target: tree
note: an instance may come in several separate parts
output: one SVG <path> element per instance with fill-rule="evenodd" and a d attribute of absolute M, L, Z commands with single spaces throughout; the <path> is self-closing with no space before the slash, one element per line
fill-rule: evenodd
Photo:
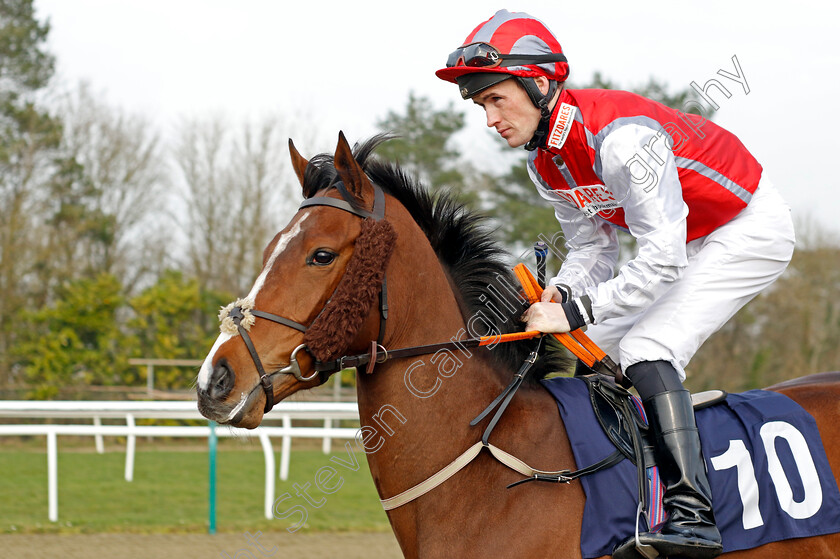
<path fill-rule="evenodd" d="M 40 23 L 35 18 L 32 0 L 0 0 L 0 99 L 4 103 L 14 103 L 19 99 L 45 86 L 52 77 L 54 70 L 54 57 L 43 49 L 50 29 L 49 23 Z"/>
<path fill-rule="evenodd" d="M 180 271 L 170 270 L 163 273 L 156 283 L 131 300 L 130 304 L 135 316 L 127 324 L 138 340 L 137 356 L 174 359 L 179 358 L 189 359 L 207 352 L 217 334 L 217 310 L 230 300 L 226 295 L 202 291 L 197 279 L 186 279 Z M 194 380 L 194 375 L 186 375 L 183 368 L 159 368 L 156 372 L 156 384 L 162 388 L 189 388 Z M 133 375 L 124 379 L 125 384 L 135 384 L 140 380 L 139 376 Z"/>
<path fill-rule="evenodd" d="M 116 278 L 106 273 L 91 279 L 82 279 L 68 282 L 57 290 L 55 303 L 21 320 L 25 337 L 16 349 L 16 358 L 26 363 L 25 372 L 33 392 L 32 396 L 39 399 L 55 397 L 60 387 L 83 386 L 94 384 L 113 384 L 121 379 L 128 368 L 127 361 L 132 340 L 120 330 L 118 315 L 123 305 L 122 287 Z"/>
<path fill-rule="evenodd" d="M 172 206 L 164 187 L 163 162 L 157 135 L 145 118 L 114 108 L 95 98 L 88 85 L 83 83 L 73 92 L 65 96 L 59 108 L 64 125 L 62 152 L 65 167 L 73 171 L 68 180 L 54 184 L 60 188 L 52 195 L 52 200 L 62 200 L 61 192 L 76 193 L 82 197 L 74 202 L 78 205 L 73 225 L 74 229 L 59 237 L 64 251 L 73 258 L 67 264 L 70 269 L 111 273 L 121 278 L 126 290 L 130 292 L 139 279 L 153 271 L 147 258 L 163 241 L 153 233 L 161 229 L 172 229 L 172 219 L 166 220 L 161 208 Z"/>
<path fill-rule="evenodd" d="M 459 170 L 460 154 L 452 145 L 451 138 L 464 127 L 465 121 L 464 113 L 455 109 L 452 103 L 441 109 L 435 108 L 428 97 L 418 97 L 411 91 L 403 114 L 391 111 L 376 123 L 380 131 L 396 134 L 396 138 L 382 145 L 376 152 L 381 156 L 396 162 L 408 173 L 417 177 L 425 184 L 433 188 L 447 187 L 457 191 L 463 191 L 465 180 L 464 174 Z"/>
<path fill-rule="evenodd" d="M 277 230 L 294 191 L 285 171 L 288 157 L 279 119 L 269 119 L 258 125 L 246 124 L 235 137 L 221 118 L 206 120 L 183 121 L 175 150 L 175 161 L 180 173 L 183 200 L 186 205 L 187 218 L 181 222 L 188 240 L 188 266 L 191 274 L 200 279 L 205 289 L 235 294 L 246 292 L 261 268 L 263 249 Z"/>
<path fill-rule="evenodd" d="M 10 381 L 11 362 L 10 353 L 18 337 L 17 318 L 21 309 L 30 307 L 29 295 L 38 285 L 32 275 L 36 237 L 34 232 L 39 224 L 40 206 L 47 198 L 40 187 L 54 171 L 53 159 L 61 137 L 60 121 L 36 105 L 35 95 L 46 86 L 54 72 L 54 60 L 45 47 L 50 25 L 35 20 L 32 0 L 0 0 L 0 382 Z"/>

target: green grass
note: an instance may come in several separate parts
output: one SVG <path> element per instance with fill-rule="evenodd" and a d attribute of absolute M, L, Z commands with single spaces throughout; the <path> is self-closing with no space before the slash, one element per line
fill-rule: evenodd
<path fill-rule="evenodd" d="M 45 452 L 27 448 L 0 448 L 0 533 L 206 532 L 208 525 L 208 454 L 198 446 L 191 451 L 153 447 L 143 450 L 138 440 L 133 483 L 124 481 L 125 452 L 111 452 L 101 455 L 85 450 L 62 451 L 62 442 L 59 438 L 58 473 L 59 522 L 53 523 L 47 519 L 47 462 Z M 275 501 L 288 492 L 291 497 L 276 506 L 277 516 L 297 505 L 307 510 L 308 518 L 299 531 L 388 531 L 390 526 L 381 507 L 362 452 L 352 446 L 359 469 L 354 472 L 330 460 L 330 456 L 315 450 L 301 450 L 292 452 L 289 481 L 276 480 Z M 301 515 L 292 514 L 285 520 L 264 518 L 264 457 L 258 446 L 235 441 L 220 441 L 217 465 L 217 531 L 225 532 L 284 529 L 301 520 Z M 316 473 L 327 465 L 337 471 L 337 477 L 321 486 L 336 487 L 342 478 L 344 484 L 332 494 L 322 493 L 316 486 Z M 295 483 L 300 487 L 310 484 L 307 494 L 321 507 L 315 507 L 296 494 Z M 333 444 L 333 455 L 349 460 L 342 441 Z M 275 459 L 279 468 L 280 456 L 276 452 Z"/>

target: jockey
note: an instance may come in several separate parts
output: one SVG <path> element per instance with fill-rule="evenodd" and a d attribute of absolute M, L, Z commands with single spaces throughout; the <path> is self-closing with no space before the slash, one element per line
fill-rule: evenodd
<path fill-rule="evenodd" d="M 734 135 L 697 115 L 684 113 L 637 95 L 623 91 L 565 89 L 570 67 L 556 38 L 543 23 L 529 15 L 501 10 L 474 30 L 435 75 L 458 85 L 461 95 L 484 109 L 487 121 L 511 147 L 530 150 L 527 168 L 539 194 L 553 207 L 570 251 L 555 278 L 551 279 L 541 298 L 523 316 L 529 330 L 562 333 L 588 325 L 588 333 L 620 366 L 641 397 L 656 443 L 656 455 L 665 487 L 664 504 L 669 517 L 660 530 L 639 535 L 642 544 L 653 546 L 660 554 L 699 558 L 714 557 L 722 551 L 689 393 L 684 389 L 685 367 L 700 345 L 751 299 L 781 275 L 793 255 L 794 235 L 790 210 L 762 172 L 762 167 Z M 615 229 L 627 230 L 637 241 L 638 255 L 616 270 L 619 246 Z M 635 556 L 634 538 L 616 548 L 617 556 Z"/>

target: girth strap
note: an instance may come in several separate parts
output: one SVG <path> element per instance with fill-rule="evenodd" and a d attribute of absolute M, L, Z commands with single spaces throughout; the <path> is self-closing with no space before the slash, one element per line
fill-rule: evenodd
<path fill-rule="evenodd" d="M 541 472 L 537 472 L 525 479 L 513 483 L 507 486 L 508 489 L 526 483 L 534 481 L 538 481 L 554 483 L 568 483 L 574 480 L 597 472 L 611 467 L 626 459 L 622 452 L 617 450 L 612 453 L 601 460 L 589 466 L 576 470 L 573 472 L 568 471 L 546 474 Z"/>
<path fill-rule="evenodd" d="M 588 467 L 578 470 L 544 471 L 533 468 L 523 461 L 507 452 L 489 443 L 478 441 L 448 465 L 424 481 L 393 497 L 380 500 L 385 511 L 392 510 L 408 503 L 424 495 L 448 480 L 476 458 L 483 448 L 487 448 L 496 459 L 504 465 L 527 478 L 508 486 L 509 488 L 524 482 L 533 481 L 569 482 L 581 477 L 612 466 L 624 459 L 623 455 L 617 451 L 601 461 Z"/>

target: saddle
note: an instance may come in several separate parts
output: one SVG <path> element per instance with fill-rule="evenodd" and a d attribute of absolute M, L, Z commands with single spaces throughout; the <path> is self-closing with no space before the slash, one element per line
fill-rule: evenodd
<path fill-rule="evenodd" d="M 590 403 L 600 426 L 617 451 L 599 461 L 572 472 L 566 470 L 552 474 L 538 473 L 511 484 L 508 488 L 533 481 L 556 482 L 567 482 L 611 467 L 627 457 L 637 468 L 639 510 L 647 510 L 647 468 L 656 466 L 654 447 L 640 401 L 627 390 L 618 384 L 614 375 L 595 372 L 591 374 L 574 377 L 585 381 L 588 391 Z M 473 427 L 495 410 L 495 414 L 486 428 L 482 437 L 482 444 L 487 445 L 490 436 L 514 395 L 528 374 L 542 347 L 541 337 L 506 389 L 469 424 Z M 726 400 L 727 393 L 721 390 L 713 390 L 691 395 L 695 411 Z"/>
<path fill-rule="evenodd" d="M 654 444 L 641 403 L 638 398 L 616 383 L 614 377 L 596 373 L 579 377 L 585 381 L 593 411 L 602 429 L 619 453 L 628 459 L 636 466 L 638 501 L 637 516 L 649 509 L 647 469 L 657 465 Z M 727 393 L 721 390 L 713 390 L 691 395 L 695 411 L 726 400 Z"/>
<path fill-rule="evenodd" d="M 637 399 L 629 392 L 617 384 L 611 376 L 596 373 L 580 377 L 586 382 L 592 407 L 601 427 L 615 447 L 627 458 L 639 467 L 638 455 L 642 457 L 641 465 L 648 467 L 656 465 L 653 449 L 654 445 L 651 440 L 647 423 Z M 721 390 L 711 390 L 691 395 L 694 411 L 716 404 L 725 400 L 727 393 Z"/>

